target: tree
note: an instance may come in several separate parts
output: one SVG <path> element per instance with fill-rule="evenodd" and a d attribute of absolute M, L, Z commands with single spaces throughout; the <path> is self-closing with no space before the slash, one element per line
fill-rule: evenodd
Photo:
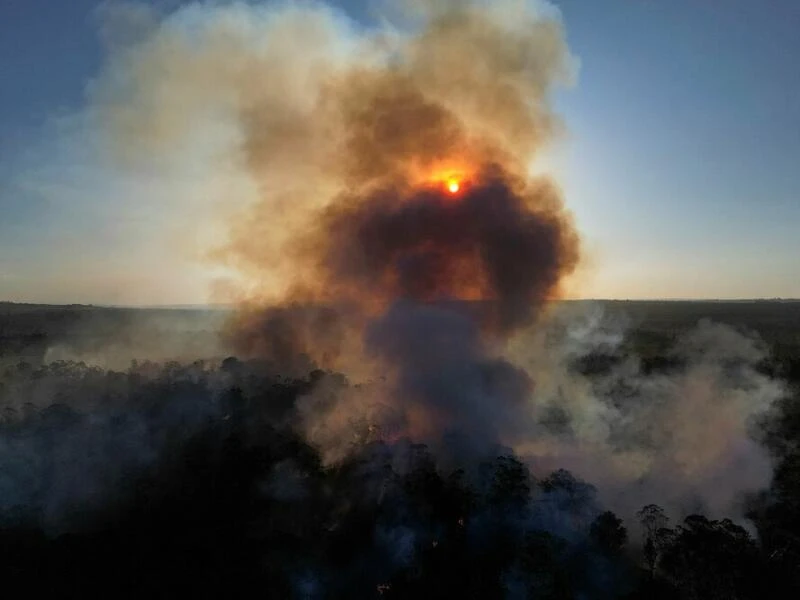
<path fill-rule="evenodd" d="M 756 545 L 745 530 L 728 519 L 720 521 L 710 520 L 701 515 L 689 515 L 676 530 L 670 544 L 663 549 L 663 555 L 660 563 L 663 573 L 690 598 L 723 599 L 745 598 L 759 596 L 759 583 L 761 579 L 761 561 Z"/>
<path fill-rule="evenodd" d="M 615 556 L 621 553 L 627 541 L 627 531 L 623 525 L 622 521 L 612 511 L 605 511 L 596 518 L 591 525 L 590 530 L 590 538 L 595 545 L 599 548 L 602 553 L 608 556 Z"/>
<path fill-rule="evenodd" d="M 651 504 L 643 507 L 637 514 L 643 529 L 644 539 L 644 559 L 652 578 L 655 574 L 659 558 L 663 550 L 669 543 L 672 537 L 672 532 L 668 527 L 669 520 L 662 508 L 655 504 Z"/>

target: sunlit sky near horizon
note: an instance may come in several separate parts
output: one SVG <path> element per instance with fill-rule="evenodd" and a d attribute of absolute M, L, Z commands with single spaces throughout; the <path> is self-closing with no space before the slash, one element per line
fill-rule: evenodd
<path fill-rule="evenodd" d="M 552 149 L 544 164 L 556 175 L 582 232 L 588 260 L 576 288 L 577 296 L 602 298 L 721 298 L 800 297 L 800 67 L 800 1 L 782 0 L 558 0 L 570 47 L 581 63 L 575 87 L 557 92 L 556 105 L 568 128 L 568 137 Z M 60 133 L 84 105 L 87 86 L 100 71 L 104 56 L 97 0 L 3 0 L 0 9 L 0 300 L 64 303 L 127 304 L 188 304 L 208 301 L 208 267 L 134 233 L 160 231 L 174 221 L 180 223 L 182 235 L 191 237 L 192 213 L 152 217 L 145 202 L 136 210 L 116 211 L 126 197 L 145 198 L 153 188 L 148 180 L 118 182 L 111 186 L 78 155 L 59 155 Z M 369 20 L 365 0 L 342 1 L 337 3 L 360 23 Z M 152 3 L 174 7 L 185 2 L 171 0 Z"/>

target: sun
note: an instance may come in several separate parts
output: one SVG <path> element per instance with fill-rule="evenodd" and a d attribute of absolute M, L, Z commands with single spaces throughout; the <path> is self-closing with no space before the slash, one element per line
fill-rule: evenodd
<path fill-rule="evenodd" d="M 431 186 L 445 196 L 451 196 L 453 200 L 458 198 L 465 193 L 472 182 L 470 171 L 462 167 L 449 167 L 434 169 L 425 174 L 423 178 L 425 185 Z"/>

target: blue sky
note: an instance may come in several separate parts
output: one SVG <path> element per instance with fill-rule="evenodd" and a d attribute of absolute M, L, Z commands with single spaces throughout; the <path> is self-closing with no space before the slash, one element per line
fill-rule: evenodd
<path fill-rule="evenodd" d="M 558 177 L 586 241 L 588 261 L 576 290 L 582 296 L 630 298 L 685 297 L 713 298 L 800 297 L 800 68 L 800 3 L 791 0 L 559 0 L 570 47 L 581 63 L 577 86 L 557 95 L 557 106 L 569 127 L 569 137 L 554 150 L 546 163 Z M 135 229 L 148 215 L 128 213 L 103 222 L 92 215 L 113 209 L 85 195 L 85 186 L 65 187 L 57 196 L 41 182 L 66 117 L 81 110 L 88 84 L 104 60 L 95 0 L 1 0 L 0 11 L 0 298 L 49 302 L 168 303 L 204 302 L 206 282 L 177 260 L 159 270 L 146 268 L 159 254 L 135 243 L 119 244 L 113 226 Z M 364 1 L 339 3 L 358 19 L 365 19 Z M 69 166 L 79 180 L 83 163 L 77 156 Z M 69 173 L 59 172 L 58 181 L 68 180 Z"/>

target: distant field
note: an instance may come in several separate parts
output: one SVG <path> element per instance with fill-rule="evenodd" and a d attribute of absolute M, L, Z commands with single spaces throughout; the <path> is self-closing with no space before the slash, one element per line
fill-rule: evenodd
<path fill-rule="evenodd" d="M 609 312 L 625 313 L 643 328 L 655 331 L 672 331 L 685 329 L 693 326 L 704 318 L 738 327 L 750 328 L 757 331 L 763 336 L 772 340 L 783 339 L 796 339 L 800 331 L 800 301 L 759 300 L 753 301 L 604 301 L 600 302 Z"/>
<path fill-rule="evenodd" d="M 75 356 L 117 367 L 126 365 L 131 358 L 174 359 L 206 358 L 223 353 L 216 332 L 228 313 L 225 309 L 199 308 L 116 308 L 75 305 L 65 306 L 5 303 L 0 302 L 0 362 L 23 360 L 35 363 Z M 607 316 L 626 325 L 633 350 L 645 357 L 657 356 L 664 352 L 675 338 L 705 319 L 758 333 L 770 347 L 775 357 L 785 362 L 800 356 L 800 301 L 577 301 L 564 303 L 565 307 L 579 308 L 587 304 L 599 305 Z"/>
<path fill-rule="evenodd" d="M 631 340 L 639 353 L 645 356 L 661 354 L 677 336 L 695 326 L 703 320 L 726 324 L 742 331 L 757 333 L 766 342 L 773 357 L 792 372 L 791 377 L 800 377 L 800 301 L 759 300 L 753 301 L 608 301 L 602 302 L 608 314 L 620 315 L 629 320 L 631 333 Z"/>
<path fill-rule="evenodd" d="M 16 360 L 38 363 L 63 358 L 78 358 L 112 367 L 124 366 L 133 358 L 148 358 L 156 360 L 206 358 L 218 352 L 218 329 L 226 313 L 217 309 L 115 308 L 74 305 L 69 306 L 0 303 L 0 363 Z"/>

